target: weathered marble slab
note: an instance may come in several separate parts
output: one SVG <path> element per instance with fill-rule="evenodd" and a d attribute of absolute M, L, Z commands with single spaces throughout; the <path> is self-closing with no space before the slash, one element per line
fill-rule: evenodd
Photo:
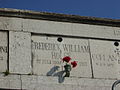
<path fill-rule="evenodd" d="M 0 29 L 3 30 L 12 30 L 13 32 L 13 30 L 17 31 L 21 31 L 22 29 L 22 19 L 21 18 L 17 18 L 7 17 L 0 17 Z"/>
<path fill-rule="evenodd" d="M 71 72 L 71 76 L 82 77 L 92 77 L 91 67 L 90 58 L 89 47 L 88 40 L 82 39 L 63 38 L 63 44 L 62 51 L 64 52 L 64 56 L 69 55 L 72 59 L 72 61 L 77 61 L 78 65 L 77 67 L 72 69 Z"/>
<path fill-rule="evenodd" d="M 0 88 L 4 88 L 2 89 L 0 89 L 0 90 L 7 89 L 13 90 L 17 89 L 20 90 L 22 85 L 21 84 L 20 76 L 18 75 L 11 75 L 5 76 L 2 74 L 0 74 Z"/>
<path fill-rule="evenodd" d="M 99 25 L 93 25 L 85 24 L 75 23 L 61 22 L 49 21 L 45 20 L 41 20 L 27 19 L 23 19 L 22 26 L 23 24 L 22 28 L 24 31 L 38 33 L 56 34 L 61 35 L 68 35 L 73 36 L 88 37 L 96 38 L 111 39 L 115 39 L 119 40 L 120 36 L 120 28 L 118 27 L 103 26 Z"/>
<path fill-rule="evenodd" d="M 102 79 L 98 79 L 82 78 L 65 78 L 64 82 L 63 83 L 59 83 L 58 81 L 58 77 L 54 77 L 38 76 L 28 76 L 22 75 L 21 77 L 22 85 L 22 89 L 33 90 L 49 90 L 47 89 L 52 90 L 111 90 L 112 84 L 116 81 L 114 80 Z M 119 90 L 120 86 L 118 84 L 115 89 L 118 90 Z"/>
<path fill-rule="evenodd" d="M 8 37 L 7 32 L 4 32 L 0 31 L 0 72 L 5 72 L 7 70 L 7 66 L 8 54 Z"/>
<path fill-rule="evenodd" d="M 115 46 L 114 43 L 116 42 L 112 41 L 98 40 L 90 40 L 90 48 L 92 61 L 93 69 L 93 74 L 95 78 L 118 78 L 118 77 L 120 74 L 120 64 L 119 60 L 120 58 L 120 54 L 119 49 L 120 51 L 120 46 Z"/>
<path fill-rule="evenodd" d="M 9 67 L 10 73 L 26 74 L 32 73 L 31 72 L 31 35 L 30 33 L 22 32 L 18 32 L 10 31 L 9 34 Z"/>
<path fill-rule="evenodd" d="M 62 73 L 63 72 L 60 72 L 64 70 L 63 66 L 66 64 L 64 63 L 63 65 L 62 59 L 65 56 L 70 56 L 72 59 L 73 62 L 74 60 L 78 62 L 78 66 L 77 67 L 72 69 L 71 74 L 71 76 L 82 77 L 90 77 L 92 76 L 91 71 L 90 58 L 89 49 L 88 40 L 81 39 L 67 38 L 62 38 L 63 40 L 62 42 L 58 42 L 57 39 L 59 37 L 50 37 L 35 35 L 33 35 L 32 38 L 32 43 L 33 65 L 33 70 L 34 74 L 43 75 L 50 75 L 55 76 Z"/>
<path fill-rule="evenodd" d="M 23 30 L 29 32 L 41 33 L 54 34 L 60 34 L 64 35 L 65 34 L 72 35 L 72 28 L 71 27 L 72 23 L 57 22 L 53 21 L 41 20 L 27 19 L 23 19 Z"/>

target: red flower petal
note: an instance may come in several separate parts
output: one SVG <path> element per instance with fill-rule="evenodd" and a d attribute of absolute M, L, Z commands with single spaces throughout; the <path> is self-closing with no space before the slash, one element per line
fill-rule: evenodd
<path fill-rule="evenodd" d="M 67 56 L 62 59 L 63 61 L 64 63 L 64 61 L 68 63 L 71 59 L 69 56 Z"/>
<path fill-rule="evenodd" d="M 77 62 L 76 61 L 72 61 L 74 62 L 71 62 L 71 64 L 73 68 L 77 66 Z"/>

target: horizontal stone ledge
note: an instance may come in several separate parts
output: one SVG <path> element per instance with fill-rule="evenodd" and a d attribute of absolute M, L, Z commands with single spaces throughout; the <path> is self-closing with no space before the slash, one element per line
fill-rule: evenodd
<path fill-rule="evenodd" d="M 96 25 L 100 25 L 111 26 L 120 27 L 120 20 L 110 19 L 103 18 L 89 17 L 85 16 L 73 15 L 60 14 L 54 13 L 43 12 L 39 12 L 27 10 L 12 9 L 4 8 L 0 8 L 0 16 L 4 16 L 15 17 L 23 18 L 38 19 L 47 20 L 56 21 L 63 22 L 78 23 L 91 24 Z"/>

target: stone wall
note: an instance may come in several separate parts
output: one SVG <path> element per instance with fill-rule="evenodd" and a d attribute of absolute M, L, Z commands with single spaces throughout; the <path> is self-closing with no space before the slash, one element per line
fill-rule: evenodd
<path fill-rule="evenodd" d="M 82 90 L 111 90 L 112 85 L 116 80 L 120 78 L 120 56 L 119 54 L 120 46 L 115 46 L 114 44 L 117 40 L 119 44 L 120 32 L 120 27 L 105 26 L 75 23 L 65 22 L 61 22 L 44 20 L 28 19 L 13 17 L 6 17 L 0 16 L 0 88 L 7 89 L 11 89 L 44 90 Z M 62 73 L 64 64 L 63 64 L 61 59 L 65 56 L 70 56 L 72 59 L 77 61 L 78 65 L 77 67 L 72 69 L 70 77 L 66 77 L 64 78 Z M 58 41 L 58 38 L 62 38 L 62 42 Z M 116 90 L 120 90 L 118 85 Z"/>

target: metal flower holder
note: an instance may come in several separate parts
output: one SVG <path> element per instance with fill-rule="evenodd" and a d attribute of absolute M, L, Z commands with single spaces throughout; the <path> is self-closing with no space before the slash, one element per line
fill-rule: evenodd
<path fill-rule="evenodd" d="M 70 72 L 72 68 L 71 69 L 71 65 L 67 64 L 64 66 L 65 71 L 66 75 L 65 73 L 65 77 L 69 77 L 70 76 Z"/>

